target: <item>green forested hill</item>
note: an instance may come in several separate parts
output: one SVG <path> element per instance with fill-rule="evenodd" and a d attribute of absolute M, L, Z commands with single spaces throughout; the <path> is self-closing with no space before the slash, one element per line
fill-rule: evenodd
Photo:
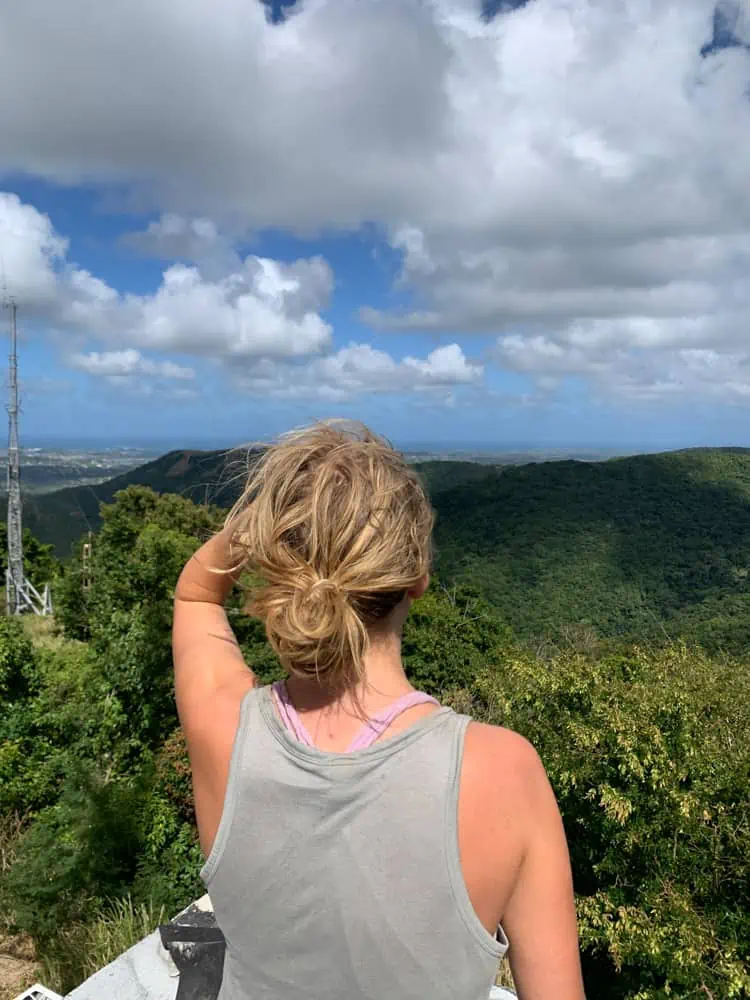
<path fill-rule="evenodd" d="M 117 492 L 133 485 L 145 485 L 160 493 L 176 493 L 194 501 L 229 506 L 236 495 L 237 482 L 242 478 L 242 457 L 234 452 L 177 450 L 96 486 L 75 486 L 45 494 L 24 497 L 24 523 L 38 539 L 54 545 L 58 555 L 65 559 L 70 553 L 72 544 L 88 530 L 96 530 L 101 526 L 100 503 L 110 503 Z"/>
<path fill-rule="evenodd" d="M 429 488 L 437 511 L 436 568 L 444 582 L 460 581 L 487 597 L 520 637 L 530 640 L 545 637 L 565 626 L 591 625 L 599 634 L 643 639 L 684 636 L 742 652 L 750 643 L 750 451 L 739 449 L 701 449 L 592 462 L 560 461 L 501 467 L 462 462 L 430 461 L 417 466 Z M 176 451 L 95 488 L 71 488 L 28 500 L 25 524 L 43 541 L 54 543 L 60 556 L 69 554 L 71 543 L 87 529 L 99 527 L 99 502 L 110 502 L 117 491 L 134 484 L 228 507 L 243 480 L 242 458 L 233 453 Z"/>
<path fill-rule="evenodd" d="M 29 495 L 24 498 L 24 524 L 38 539 L 54 546 L 59 557 L 66 558 L 70 553 L 72 544 L 88 530 L 98 530 L 101 524 L 100 504 L 111 502 L 117 492 L 133 485 L 147 486 L 159 493 L 175 493 L 195 502 L 228 507 L 234 502 L 244 482 L 248 453 L 240 451 L 210 451 L 176 450 L 126 473 L 95 486 L 75 486 L 40 495 Z M 450 461 L 428 461 L 418 466 L 431 488 L 439 489 L 483 478 L 490 467 L 472 462 Z"/>
<path fill-rule="evenodd" d="M 517 632 L 527 638 L 540 637 L 563 625 L 589 624 L 602 634 L 644 639 L 657 634 L 686 635 L 743 650 L 750 642 L 750 453 L 728 450 L 697 450 L 615 459 L 599 463 L 557 462 L 495 470 L 470 485 L 444 489 L 435 498 L 438 511 L 437 564 L 443 576 L 472 585 L 491 600 Z"/>

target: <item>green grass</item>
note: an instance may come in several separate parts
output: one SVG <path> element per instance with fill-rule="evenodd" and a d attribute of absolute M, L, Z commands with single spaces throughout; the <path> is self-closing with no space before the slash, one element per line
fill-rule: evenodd
<path fill-rule="evenodd" d="M 164 908 L 157 908 L 152 904 L 135 904 L 130 897 L 110 903 L 91 923 L 75 924 L 59 934 L 39 958 L 42 982 L 53 990 L 66 994 L 152 932 L 166 919 Z"/>

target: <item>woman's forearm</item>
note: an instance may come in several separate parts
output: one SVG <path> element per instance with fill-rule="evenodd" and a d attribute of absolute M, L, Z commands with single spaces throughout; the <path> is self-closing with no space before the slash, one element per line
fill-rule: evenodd
<path fill-rule="evenodd" d="M 212 537 L 192 556 L 183 569 L 176 587 L 175 599 L 184 601 L 213 603 L 223 605 L 237 580 L 243 567 L 237 567 L 237 556 L 230 551 L 230 533 L 226 529 Z"/>

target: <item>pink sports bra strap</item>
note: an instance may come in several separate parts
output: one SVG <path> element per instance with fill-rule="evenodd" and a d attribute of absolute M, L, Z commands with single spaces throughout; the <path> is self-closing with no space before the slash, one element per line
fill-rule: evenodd
<path fill-rule="evenodd" d="M 369 719 L 352 742 L 347 751 L 352 752 L 366 748 L 376 741 L 399 714 L 414 706 L 427 703 L 439 705 L 437 700 L 423 692 L 415 691 L 401 697 L 389 706 Z M 284 681 L 273 682 L 272 690 L 279 713 L 285 725 L 294 735 L 298 741 L 310 747 L 315 745 L 299 714 L 290 699 Z"/>
<path fill-rule="evenodd" d="M 300 716 L 289 697 L 285 682 L 281 680 L 273 683 L 272 690 L 280 716 L 288 729 L 292 731 L 298 741 L 310 747 L 314 747 L 313 741 Z"/>
<path fill-rule="evenodd" d="M 408 709 L 417 705 L 429 703 L 439 705 L 436 699 L 421 691 L 414 691 L 401 697 L 385 709 L 371 717 L 365 724 L 348 749 L 348 753 L 367 748 L 378 739 L 381 734 L 388 728 L 397 716 Z"/>

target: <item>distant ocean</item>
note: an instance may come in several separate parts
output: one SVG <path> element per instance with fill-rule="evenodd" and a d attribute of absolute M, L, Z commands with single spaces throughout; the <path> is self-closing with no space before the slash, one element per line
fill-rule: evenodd
<path fill-rule="evenodd" d="M 537 443 L 509 442 L 393 441 L 396 447 L 407 454 L 471 458 L 516 455 L 565 457 L 565 455 L 600 457 L 640 453 L 656 450 L 651 446 L 614 447 L 610 445 L 543 444 Z M 72 438 L 37 437 L 30 435 L 22 437 L 22 448 L 27 451 L 38 449 L 43 451 L 96 453 L 133 451 L 147 458 L 155 457 L 177 449 L 217 450 L 243 446 L 244 442 L 229 442 L 215 439 L 203 440 L 158 439 L 154 440 L 80 437 Z"/>

